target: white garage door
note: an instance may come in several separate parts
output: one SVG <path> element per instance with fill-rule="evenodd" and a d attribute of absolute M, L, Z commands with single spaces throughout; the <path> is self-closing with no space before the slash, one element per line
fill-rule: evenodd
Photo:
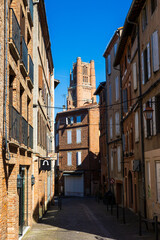
<path fill-rule="evenodd" d="M 79 176 L 65 176 L 65 196 L 79 196 L 83 197 L 84 195 L 84 186 L 83 175 Z"/>

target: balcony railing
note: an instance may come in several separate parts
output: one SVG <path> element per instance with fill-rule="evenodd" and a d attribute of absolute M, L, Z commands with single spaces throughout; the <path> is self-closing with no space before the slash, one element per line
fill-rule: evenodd
<path fill-rule="evenodd" d="M 28 123 L 21 115 L 21 143 L 25 145 L 26 146 L 28 146 Z"/>
<path fill-rule="evenodd" d="M 15 47 L 18 52 L 19 56 L 20 54 L 20 27 L 17 19 L 13 9 L 11 7 L 10 12 L 10 40 L 12 40 L 12 44 L 13 43 Z"/>
<path fill-rule="evenodd" d="M 29 126 L 29 133 L 28 146 L 29 147 L 32 149 L 33 149 L 33 128 L 30 124 Z"/>
<path fill-rule="evenodd" d="M 9 128 L 10 130 L 9 135 L 10 133 L 10 138 L 12 138 L 18 141 L 19 143 L 20 141 L 20 115 L 16 109 L 12 106 L 10 108 L 10 128 Z"/>
<path fill-rule="evenodd" d="M 33 23 L 33 0 L 28 0 L 28 9 L 29 17 L 32 23 Z"/>
<path fill-rule="evenodd" d="M 29 76 L 32 83 L 33 85 L 34 81 L 34 65 L 30 55 L 28 55 L 29 59 Z"/>
<path fill-rule="evenodd" d="M 21 64 L 22 62 L 25 68 L 26 72 L 28 71 L 28 49 L 23 36 L 21 36 Z"/>

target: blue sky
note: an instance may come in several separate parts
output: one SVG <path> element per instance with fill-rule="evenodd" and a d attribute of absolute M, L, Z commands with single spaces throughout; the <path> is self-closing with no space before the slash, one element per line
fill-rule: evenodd
<path fill-rule="evenodd" d="M 71 0 L 45 0 L 46 10 L 48 23 L 51 42 L 53 58 L 55 69 L 55 78 L 60 80 L 60 84 L 55 91 L 55 107 L 61 107 L 65 102 L 64 94 L 67 94 L 67 89 L 69 85 L 69 75 L 73 62 L 75 62 L 77 57 L 81 57 L 83 62 L 88 62 L 93 59 L 95 61 L 96 79 L 96 87 L 100 82 L 105 80 L 105 62 L 103 56 L 104 51 L 110 40 L 117 28 L 123 26 L 127 13 L 131 4 L 132 0 L 125 0 L 121 1 L 117 0 L 113 1 L 109 0 L 83 0 L 79 1 Z M 56 113 L 62 110 L 55 110 Z"/>

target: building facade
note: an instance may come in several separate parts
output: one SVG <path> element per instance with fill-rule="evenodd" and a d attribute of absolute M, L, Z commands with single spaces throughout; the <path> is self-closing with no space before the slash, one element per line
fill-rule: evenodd
<path fill-rule="evenodd" d="M 71 110 L 65 111 L 57 114 L 56 119 L 56 151 L 58 154 L 58 159 L 59 159 L 57 164 L 58 168 L 57 174 L 58 192 L 66 196 L 82 196 L 95 195 L 99 188 L 100 165 L 99 160 L 99 109 L 97 104 L 92 104 L 82 107 Z"/>

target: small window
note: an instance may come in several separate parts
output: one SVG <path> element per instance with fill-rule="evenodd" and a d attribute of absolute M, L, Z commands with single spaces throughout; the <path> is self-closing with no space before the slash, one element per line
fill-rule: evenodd
<path fill-rule="evenodd" d="M 157 6 L 157 0 L 151 0 L 151 11 L 152 15 L 155 10 Z"/>
<path fill-rule="evenodd" d="M 142 11 L 142 31 L 144 31 L 147 25 L 147 10 L 146 6 L 145 6 Z"/>
<path fill-rule="evenodd" d="M 128 92 L 126 87 L 123 91 L 123 112 L 126 113 L 128 112 Z"/>
<path fill-rule="evenodd" d="M 74 123 L 74 118 L 72 117 L 67 117 L 66 120 L 66 125 L 70 125 Z"/>
<path fill-rule="evenodd" d="M 67 152 L 67 164 L 68 166 L 72 166 L 72 152 Z"/>
<path fill-rule="evenodd" d="M 77 162 L 77 166 L 81 165 L 81 152 L 77 152 L 76 155 Z"/>
<path fill-rule="evenodd" d="M 77 116 L 76 118 L 76 122 L 79 123 L 81 123 L 81 116 Z"/>

